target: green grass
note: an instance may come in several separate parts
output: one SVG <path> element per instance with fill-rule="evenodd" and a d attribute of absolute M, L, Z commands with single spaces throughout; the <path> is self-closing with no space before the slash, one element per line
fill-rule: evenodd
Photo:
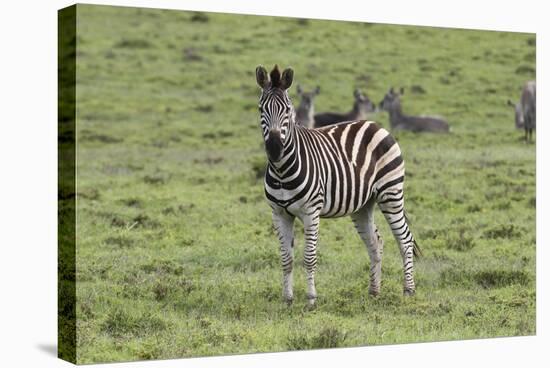
<path fill-rule="evenodd" d="M 77 70 L 77 359 L 79 363 L 196 356 L 524 335 L 535 334 L 535 146 L 522 143 L 523 133 L 514 129 L 513 112 L 506 104 L 507 99 L 517 99 L 523 81 L 534 77 L 535 51 L 530 34 L 355 23 L 78 5 Z M 315 103 L 318 111 L 351 109 L 353 88 L 360 87 L 377 103 L 390 86 L 405 87 L 403 102 L 405 113 L 445 115 L 453 129 L 450 135 L 396 134 L 406 162 L 406 207 L 414 233 L 425 255 L 416 264 L 417 295 L 413 298 L 402 297 L 402 269 L 398 249 L 380 213 L 375 214 L 385 245 L 381 295 L 376 299 L 368 297 L 368 256 L 349 219 L 322 220 L 318 250 L 318 307 L 312 311 L 306 310 L 305 273 L 302 264 L 303 240 L 297 241 L 294 306 L 283 304 L 277 239 L 272 230 L 270 210 L 264 198 L 261 174 L 265 160 L 257 110 L 258 90 L 253 72 L 259 63 L 269 68 L 276 63 L 295 68 L 295 82 L 309 88 L 320 84 L 321 92 Z M 388 114 L 380 114 L 375 119 L 388 129 Z"/>

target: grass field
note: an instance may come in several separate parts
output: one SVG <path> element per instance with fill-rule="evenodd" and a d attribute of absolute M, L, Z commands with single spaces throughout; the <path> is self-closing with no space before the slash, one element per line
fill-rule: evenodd
<path fill-rule="evenodd" d="M 513 112 L 506 99 L 518 100 L 522 82 L 535 77 L 535 35 L 527 34 L 217 14 L 78 5 L 77 66 L 77 359 L 79 363 L 165 358 L 526 335 L 535 334 L 535 145 L 522 143 L 523 132 L 514 129 Z M 297 239 L 294 305 L 283 304 L 278 242 L 271 227 L 271 213 L 263 194 L 262 172 L 266 161 L 257 110 L 259 92 L 253 71 L 260 63 L 270 68 L 275 64 L 294 67 L 296 82 L 308 89 L 321 85 L 315 109 L 345 111 L 351 109 L 353 88 L 359 87 L 378 103 L 390 86 L 406 87 L 402 101 L 405 113 L 446 116 L 453 130 L 447 135 L 396 133 L 406 164 L 406 205 L 411 226 L 425 256 L 416 262 L 417 295 L 413 298 L 402 297 L 402 266 L 397 246 L 379 211 L 375 216 L 385 242 L 381 295 L 377 298 L 367 297 L 369 257 L 349 218 L 321 221 L 317 276 L 318 306 L 314 311 L 306 311 L 305 272 L 302 265 L 303 239 Z M 375 119 L 389 130 L 387 113 L 379 113 Z"/>

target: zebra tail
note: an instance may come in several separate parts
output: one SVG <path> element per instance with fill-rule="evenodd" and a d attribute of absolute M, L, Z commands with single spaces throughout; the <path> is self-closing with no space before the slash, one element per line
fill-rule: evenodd
<path fill-rule="evenodd" d="M 417 240 L 413 238 L 413 256 L 417 259 L 423 256 L 421 249 L 416 241 Z M 407 222 L 407 225 L 410 225 L 410 221 L 405 210 L 403 210 L 406 222 Z"/>
<path fill-rule="evenodd" d="M 413 240 L 413 256 L 417 259 L 421 257 L 423 255 L 421 250 L 418 244 L 414 238 Z"/>

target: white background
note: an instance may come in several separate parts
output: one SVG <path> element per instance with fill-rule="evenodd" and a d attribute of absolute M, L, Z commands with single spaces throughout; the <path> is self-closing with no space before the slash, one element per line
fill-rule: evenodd
<path fill-rule="evenodd" d="M 0 284 L 0 367 L 65 367 L 71 365 L 56 358 L 57 325 L 56 318 L 56 262 L 57 130 L 56 126 L 57 84 L 57 10 L 73 3 L 59 0 L 27 1 L 3 1 L 0 6 Z M 544 165 L 548 155 L 548 128 L 546 122 L 549 79 L 546 67 L 550 66 L 549 43 L 548 9 L 544 9 L 545 1 L 423 1 L 417 0 L 335 1 L 261 0 L 143 1 L 97 1 L 96 4 L 128 5 L 149 7 L 333 19 L 358 20 L 376 22 L 503 30 L 537 32 L 537 59 L 538 119 L 537 135 L 537 336 L 406 345 L 325 350 L 316 351 L 127 363 L 106 366 L 127 367 L 279 367 L 297 364 L 327 366 L 377 366 L 392 367 L 402 363 L 410 367 L 462 367 L 467 366 L 536 367 L 550 364 L 547 352 L 549 341 L 548 264 L 550 255 L 547 230 L 548 218 L 544 211 L 548 206 L 548 180 Z"/>

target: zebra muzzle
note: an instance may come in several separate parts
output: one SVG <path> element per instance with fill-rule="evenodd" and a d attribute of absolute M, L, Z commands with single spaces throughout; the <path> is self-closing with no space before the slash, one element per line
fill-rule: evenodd
<path fill-rule="evenodd" d="M 266 151 L 270 160 L 274 162 L 278 161 L 282 158 L 283 154 L 283 143 L 280 132 L 279 130 L 271 130 L 265 143 Z"/>

